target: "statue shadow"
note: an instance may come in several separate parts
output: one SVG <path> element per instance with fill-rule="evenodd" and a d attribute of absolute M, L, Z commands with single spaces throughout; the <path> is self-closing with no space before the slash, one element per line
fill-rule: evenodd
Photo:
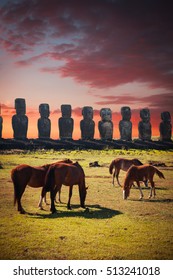
<path fill-rule="evenodd" d="M 73 205 L 73 209 L 71 210 L 61 210 L 57 209 L 57 210 L 58 211 L 53 214 L 49 212 L 50 213 L 46 213 L 44 212 L 48 212 L 44 210 L 42 211 L 45 213 L 32 213 L 26 212 L 27 215 L 35 219 L 48 219 L 46 218 L 53 219 L 57 218 L 74 217 L 82 217 L 86 219 L 108 219 L 113 218 L 113 217 L 118 215 L 123 214 L 123 213 L 117 210 L 114 210 L 109 208 L 103 207 L 99 205 L 90 205 L 84 209 L 80 208 L 79 205 Z"/>

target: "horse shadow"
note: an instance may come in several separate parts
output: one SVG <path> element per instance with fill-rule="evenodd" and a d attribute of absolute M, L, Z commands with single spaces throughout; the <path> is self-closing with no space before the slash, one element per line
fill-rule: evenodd
<path fill-rule="evenodd" d="M 149 203 L 173 203 L 173 199 L 162 199 L 152 198 L 148 199 L 150 198 L 146 199 L 148 198 L 143 198 L 142 200 L 138 199 L 131 199 L 131 201 L 137 201 L 141 202 L 141 201 Z"/>
<path fill-rule="evenodd" d="M 99 205 L 90 205 L 84 209 L 80 208 L 79 205 L 73 205 L 73 210 L 60 210 L 58 209 L 54 214 L 50 213 L 44 213 L 48 211 L 42 210 L 45 212 L 43 213 L 32 213 L 26 212 L 27 215 L 35 219 L 47 219 L 47 218 L 52 219 L 68 217 L 74 218 L 72 217 L 82 217 L 86 219 L 108 219 L 113 218 L 113 217 L 118 215 L 123 214 L 123 213 L 117 210 L 114 210 L 109 208 L 103 207 Z"/>

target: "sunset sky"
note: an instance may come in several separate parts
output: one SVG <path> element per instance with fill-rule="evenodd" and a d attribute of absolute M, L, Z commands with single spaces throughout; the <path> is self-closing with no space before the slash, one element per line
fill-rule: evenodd
<path fill-rule="evenodd" d="M 49 103 L 51 112 L 50 119 L 52 124 L 51 137 L 55 139 L 59 138 L 58 120 L 61 116 L 60 108 L 62 104 L 72 104 L 72 115 L 75 124 L 73 138 L 77 140 L 81 137 L 79 123 L 82 118 L 81 112 L 82 106 L 92 106 L 94 110 L 94 118 L 96 126 L 95 133 L 95 138 L 99 138 L 98 128 L 99 114 L 100 109 L 106 107 L 112 109 L 114 128 L 114 138 L 119 138 L 118 124 L 121 118 L 120 112 L 121 106 L 130 106 L 132 111 L 133 137 L 138 137 L 139 110 L 148 106 L 151 114 L 152 136 L 159 136 L 160 112 L 169 111 L 173 117 L 173 28 L 172 1 L 162 0 L 80 0 L 0 0 L 0 92 L 1 114 L 3 118 L 3 130 L 2 137 L 7 138 L 13 138 L 11 123 L 11 117 L 15 114 L 14 105 L 15 98 L 26 98 L 26 114 L 29 119 L 28 138 L 38 138 L 37 121 L 39 117 L 38 108 L 40 103 Z"/>

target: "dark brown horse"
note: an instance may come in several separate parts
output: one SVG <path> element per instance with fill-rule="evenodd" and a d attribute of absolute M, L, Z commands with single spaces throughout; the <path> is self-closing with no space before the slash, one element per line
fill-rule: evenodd
<path fill-rule="evenodd" d="M 45 182 L 45 184 L 42 190 L 42 195 L 41 193 L 42 198 L 45 196 L 46 192 L 50 191 L 51 203 L 51 207 L 50 209 L 52 213 L 56 212 L 55 204 L 54 203 L 55 197 L 57 192 L 61 189 L 62 185 L 69 186 L 69 197 L 67 207 L 69 209 L 71 209 L 70 201 L 71 201 L 73 185 L 78 185 L 79 188 L 80 204 L 82 208 L 85 208 L 85 200 L 87 192 L 86 190 L 87 190 L 85 183 L 85 174 L 83 169 L 78 162 L 70 164 L 64 163 L 59 163 L 50 167 L 46 175 Z"/>
<path fill-rule="evenodd" d="M 112 182 L 114 186 L 114 178 L 116 177 L 118 185 L 121 186 L 121 185 L 119 181 L 119 176 L 120 170 L 126 171 L 133 165 L 139 166 L 142 165 L 142 162 L 137 159 L 130 159 L 120 158 L 116 158 L 118 159 L 114 159 L 111 163 L 109 167 L 109 173 L 112 174 L 113 174 L 113 182 Z M 114 173 L 113 171 L 114 169 Z"/>
<path fill-rule="evenodd" d="M 13 169 L 12 169 L 11 173 L 11 177 L 14 187 L 14 205 L 15 205 L 17 201 L 18 206 L 18 210 L 21 214 L 25 213 L 25 212 L 21 204 L 21 199 L 27 185 L 34 188 L 43 187 L 45 182 L 45 177 L 48 170 L 50 166 L 56 164 L 57 162 L 56 163 L 48 164 L 41 166 L 34 167 L 26 164 L 23 164 L 19 165 Z M 72 163 L 72 161 L 68 159 L 67 160 L 61 161 L 59 162 L 63 162 Z"/>
<path fill-rule="evenodd" d="M 151 165 L 147 164 L 144 165 L 140 166 L 136 166 L 134 165 L 130 167 L 126 174 L 126 175 L 123 187 L 123 199 L 127 199 L 127 198 L 130 194 L 130 190 L 132 185 L 134 181 L 136 182 L 141 194 L 140 199 L 144 198 L 143 197 L 143 193 L 142 190 L 140 186 L 140 181 L 146 180 L 150 182 L 151 186 L 151 189 L 149 197 L 150 199 L 152 196 L 152 192 L 155 198 L 156 193 L 155 190 L 155 184 L 153 180 L 154 174 L 156 174 L 160 177 L 158 178 L 165 178 L 162 172 L 160 171 L 155 167 Z"/>

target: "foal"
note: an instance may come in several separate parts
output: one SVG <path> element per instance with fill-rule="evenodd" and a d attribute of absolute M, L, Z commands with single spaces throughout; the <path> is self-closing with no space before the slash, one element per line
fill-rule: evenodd
<path fill-rule="evenodd" d="M 143 198 L 143 194 L 142 190 L 140 186 L 140 181 L 149 181 L 151 185 L 151 188 L 149 198 L 151 198 L 153 193 L 155 198 L 156 193 L 155 190 L 155 184 L 153 180 L 154 175 L 156 174 L 160 177 L 158 178 L 165 178 L 162 172 L 160 171 L 155 167 L 151 165 L 147 164 L 144 165 L 138 166 L 136 166 L 134 165 L 130 167 L 126 174 L 126 175 L 123 188 L 123 199 L 127 199 L 127 198 L 130 194 L 130 190 L 132 185 L 135 180 L 136 182 L 138 187 L 141 195 L 140 198 L 141 199 Z"/>

